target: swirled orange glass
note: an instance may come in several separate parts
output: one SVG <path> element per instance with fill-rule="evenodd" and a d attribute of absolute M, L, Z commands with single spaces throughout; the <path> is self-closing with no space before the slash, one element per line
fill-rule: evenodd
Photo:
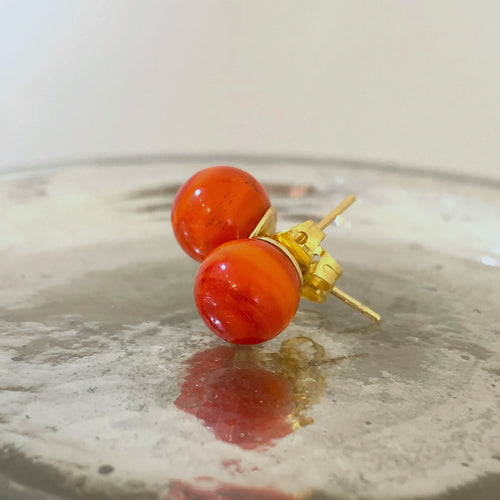
<path fill-rule="evenodd" d="M 256 239 L 239 239 L 224 244 L 216 249 L 204 260 L 197 274 L 194 287 L 195 302 L 201 317 L 209 328 L 222 339 L 237 344 L 257 344 L 270 340 L 284 330 L 296 313 L 299 304 L 301 283 L 298 273 L 291 261 L 281 250 L 270 243 Z"/>
<path fill-rule="evenodd" d="M 174 233 L 179 243 L 186 253 L 196 260 L 201 262 L 213 250 L 223 243 L 241 238 L 248 238 L 270 206 L 270 200 L 259 182 L 249 174 L 235 167 L 219 166 L 202 170 L 193 175 L 179 190 L 174 200 L 171 216 Z"/>

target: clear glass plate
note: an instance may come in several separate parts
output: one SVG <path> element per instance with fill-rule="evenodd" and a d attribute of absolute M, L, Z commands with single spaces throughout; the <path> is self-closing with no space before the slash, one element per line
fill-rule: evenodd
<path fill-rule="evenodd" d="M 147 164 L 87 165 L 5 174 L 0 177 L 0 487 L 11 498 L 43 499 L 56 498 L 372 498 L 492 498 L 500 487 L 499 336 L 500 185 L 493 182 L 371 166 L 308 162 L 250 161 L 242 157 L 232 162 L 261 180 L 279 213 L 280 230 L 309 218 L 318 220 L 351 192 L 359 197 L 337 226 L 328 228 L 324 246 L 344 268 L 339 286 L 380 313 L 384 320 L 377 326 L 332 297 L 323 306 L 303 301 L 289 328 L 272 341 L 254 348 L 228 346 L 208 331 L 197 314 L 191 294 L 197 265 L 178 248 L 170 226 L 170 209 L 176 190 L 192 173 L 211 164 L 210 160 L 173 158 Z"/>

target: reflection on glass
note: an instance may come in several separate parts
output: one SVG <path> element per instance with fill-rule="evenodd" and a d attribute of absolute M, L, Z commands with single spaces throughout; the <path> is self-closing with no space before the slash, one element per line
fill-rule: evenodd
<path fill-rule="evenodd" d="M 189 359 L 185 380 L 175 404 L 180 409 L 199 418 L 220 440 L 238 445 L 246 450 L 273 444 L 274 440 L 284 437 L 302 426 L 311 424 L 314 420 L 305 413 L 311 405 L 320 401 L 325 387 L 325 378 L 321 372 L 322 365 L 347 358 L 326 359 L 324 348 L 308 337 L 297 337 L 283 342 L 278 353 L 264 353 L 261 348 L 223 345 L 196 354 Z"/>
<path fill-rule="evenodd" d="M 268 488 L 249 487 L 226 484 L 217 484 L 212 488 L 205 488 L 198 486 L 194 486 L 183 481 L 176 480 L 171 482 L 169 490 L 167 494 L 166 500 L 217 500 L 240 499 L 267 500 L 296 500 L 299 498 L 306 498 L 310 495 L 292 495 Z"/>

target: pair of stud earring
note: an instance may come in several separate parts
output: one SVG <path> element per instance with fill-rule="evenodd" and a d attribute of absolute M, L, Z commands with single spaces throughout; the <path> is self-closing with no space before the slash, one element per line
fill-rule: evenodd
<path fill-rule="evenodd" d="M 276 232 L 277 214 L 262 186 L 258 181 L 245 171 L 232 167 L 221 166 L 204 169 L 192 176 L 179 190 L 174 201 L 171 216 L 174 233 L 180 245 L 188 255 L 201 262 L 194 284 L 195 302 L 200 315 L 210 330 L 223 339 L 236 344 L 257 344 L 272 339 L 287 327 L 297 310 L 301 296 L 313 302 L 323 303 L 332 294 L 372 320 L 381 321 L 379 315 L 335 286 L 342 273 L 341 267 L 320 245 L 325 235 L 324 229 L 355 201 L 355 196 L 349 196 L 318 223 L 309 220 L 282 232 Z"/>

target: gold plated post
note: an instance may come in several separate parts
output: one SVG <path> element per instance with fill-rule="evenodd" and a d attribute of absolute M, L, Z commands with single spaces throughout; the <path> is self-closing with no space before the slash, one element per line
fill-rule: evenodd
<path fill-rule="evenodd" d="M 356 299 L 334 286 L 331 290 L 330 293 L 351 307 L 357 310 L 370 319 L 377 322 L 381 320 L 381 316 L 377 313 L 368 307 L 364 305 Z"/>
<path fill-rule="evenodd" d="M 316 226 L 321 230 L 325 229 L 330 224 L 335 221 L 336 217 L 343 213 L 343 212 L 353 204 L 356 199 L 355 195 L 351 194 L 336 207 L 320 221 Z"/>
<path fill-rule="evenodd" d="M 259 237 L 268 236 L 276 232 L 277 218 L 277 213 L 275 208 L 271 206 L 266 212 L 253 231 L 250 235 L 250 238 L 255 238 Z"/>
<path fill-rule="evenodd" d="M 353 203 L 356 199 L 354 195 L 349 195 L 318 223 L 308 220 L 282 232 L 276 232 L 276 210 L 272 207 L 268 210 L 253 232 L 251 237 L 274 241 L 292 260 L 302 279 L 302 287 L 301 294 L 304 299 L 320 303 L 325 302 L 330 294 L 335 296 L 373 321 L 380 321 L 381 316 L 354 298 L 339 289 L 335 285 L 337 281 L 342 275 L 342 270 L 340 266 L 320 245 L 325 236 L 324 229 L 329 225 Z"/>

